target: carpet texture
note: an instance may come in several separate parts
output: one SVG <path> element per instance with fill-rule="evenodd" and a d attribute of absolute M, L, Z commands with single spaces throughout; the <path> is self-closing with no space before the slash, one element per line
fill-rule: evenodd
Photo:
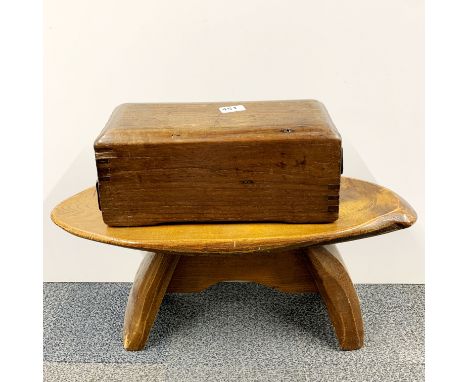
<path fill-rule="evenodd" d="M 166 296 L 145 349 L 139 352 L 126 352 L 122 347 L 121 333 L 126 302 L 131 283 L 44 283 L 44 381 L 326 381 L 424 381 L 424 287 L 420 285 L 357 285 L 365 326 L 365 343 L 363 349 L 348 352 L 340 351 L 325 308 L 318 295 L 281 293 L 252 283 L 222 283 L 196 294 L 174 294 Z"/>

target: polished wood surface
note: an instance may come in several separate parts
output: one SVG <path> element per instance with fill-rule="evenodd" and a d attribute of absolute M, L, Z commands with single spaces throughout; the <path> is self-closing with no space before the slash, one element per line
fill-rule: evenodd
<path fill-rule="evenodd" d="M 98 192 L 104 222 L 111 226 L 150 226 L 163 223 L 264 222 L 311 223 L 331 222 L 337 219 L 342 156 L 341 139 L 324 106 L 316 100 L 293 100 L 289 101 L 271 101 L 239 102 L 246 110 L 224 114 L 218 109 L 234 103 L 123 104 L 116 109 L 94 145 L 98 178 Z"/>
<path fill-rule="evenodd" d="M 170 281 L 179 259 L 179 256 L 156 253 L 148 253 L 142 262 L 137 272 L 128 300 L 125 314 L 124 325 L 123 343 L 126 350 L 140 350 L 144 347 Z"/>
<path fill-rule="evenodd" d="M 364 329 L 359 300 L 351 280 L 340 258 L 323 247 L 310 247 L 307 251 L 307 255 L 310 262 L 309 267 L 317 286 L 319 292 L 327 307 L 328 313 L 335 330 L 340 346 L 344 350 L 355 350 L 363 347 L 364 335 Z"/>
<path fill-rule="evenodd" d="M 124 103 L 115 109 L 105 127 L 96 139 L 95 146 L 98 151 L 102 151 L 115 148 L 119 152 L 128 154 L 132 143 L 145 150 L 141 145 L 154 145 L 162 143 L 202 142 L 226 140 L 235 141 L 248 141 L 252 139 L 269 141 L 280 136 L 280 128 L 295 130 L 294 134 L 288 135 L 288 139 L 293 140 L 297 139 L 301 140 L 311 136 L 320 136 L 324 138 L 333 140 L 340 137 L 325 107 L 321 102 L 314 100 L 279 100 L 277 101 L 247 101 L 196 103 Z M 245 111 L 222 114 L 219 107 L 238 105 L 245 105 Z"/>
<path fill-rule="evenodd" d="M 416 214 L 409 204 L 392 191 L 378 185 L 355 179 L 342 177 L 340 197 L 340 216 L 336 222 L 324 224 L 289 224 L 273 223 L 191 224 L 138 227 L 109 227 L 103 221 L 98 206 L 95 187 L 90 188 L 60 203 L 51 213 L 52 220 L 63 229 L 77 236 L 96 241 L 126 247 L 186 255 L 205 254 L 234 254 L 281 250 L 346 241 L 382 234 L 411 226 L 416 220 Z"/>
<path fill-rule="evenodd" d="M 124 347 L 128 350 L 139 350 L 144 347 L 165 293 L 201 291 L 220 281 L 252 281 L 286 292 L 319 292 L 325 302 L 341 348 L 345 350 L 357 349 L 363 346 L 364 332 L 358 297 L 343 263 L 335 249 L 326 248 L 320 245 L 362 238 L 377 235 L 411 226 L 416 220 L 416 213 L 402 198 L 386 188 L 356 179 L 342 178 L 340 218 L 335 222 L 327 224 L 193 224 L 124 228 L 111 228 L 104 223 L 98 207 L 95 188 L 90 188 L 60 203 L 52 212 L 52 218 L 55 223 L 72 234 L 88 239 L 125 247 L 155 251 L 146 256 L 138 271 L 129 298 L 124 323 Z"/>
<path fill-rule="evenodd" d="M 200 256 L 181 256 L 167 291 L 175 293 L 200 292 L 214 284 L 224 281 L 249 281 L 264 285 L 283 292 L 296 293 L 308 293 L 317 292 L 317 288 L 307 266 L 308 262 L 304 249 L 283 252 L 251 254 L 234 256 L 230 254 L 224 255 Z"/>

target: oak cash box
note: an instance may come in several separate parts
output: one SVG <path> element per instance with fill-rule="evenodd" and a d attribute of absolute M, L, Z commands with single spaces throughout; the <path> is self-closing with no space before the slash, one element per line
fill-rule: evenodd
<path fill-rule="evenodd" d="M 124 104 L 117 107 L 94 144 L 98 177 L 97 188 L 99 203 L 104 222 L 111 226 L 138 226 L 182 222 L 262 222 L 317 223 L 331 222 L 337 219 L 339 210 L 339 194 L 342 159 L 341 138 L 323 105 L 315 100 L 295 100 L 290 101 L 238 102 L 234 103 Z"/>

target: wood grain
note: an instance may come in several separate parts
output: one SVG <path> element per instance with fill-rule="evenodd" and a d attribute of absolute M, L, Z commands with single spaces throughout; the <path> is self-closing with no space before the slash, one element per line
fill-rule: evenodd
<path fill-rule="evenodd" d="M 364 329 L 359 300 L 351 280 L 344 266 L 338 257 L 323 247 L 309 247 L 307 255 L 310 263 L 310 270 L 313 276 L 319 292 L 327 307 L 330 319 L 334 327 L 340 346 L 344 350 L 355 350 L 363 347 L 364 335 Z"/>
<path fill-rule="evenodd" d="M 314 100 L 287 100 L 283 101 L 244 101 L 200 103 L 126 103 L 119 106 L 115 109 L 105 127 L 97 138 L 95 142 L 98 149 L 116 149 L 127 154 L 131 144 L 144 149 L 141 145 L 149 145 L 158 144 L 162 141 L 168 143 L 179 142 L 200 142 L 225 140 L 240 141 L 250 141 L 252 136 L 257 140 L 270 141 L 272 136 L 277 136 L 279 129 L 283 128 L 291 130 L 296 130 L 294 134 L 287 136 L 292 140 L 297 139 L 301 140 L 309 136 L 322 136 L 329 139 L 336 139 L 339 135 L 325 107 L 321 102 Z M 243 104 L 247 109 L 241 112 L 221 114 L 218 107 L 235 105 Z"/>
<path fill-rule="evenodd" d="M 188 255 L 203 254 L 234 254 L 281 250 L 353 240 L 385 233 L 409 227 L 416 221 L 416 213 L 407 202 L 392 191 L 380 186 L 360 180 L 343 177 L 341 183 L 339 219 L 333 223 L 323 224 L 285 224 L 277 223 L 189 224 L 123 228 L 107 226 L 103 221 L 98 206 L 95 187 L 88 189 L 60 203 L 51 213 L 52 220 L 63 229 L 77 236 L 92 240 L 124 247 Z"/>
<path fill-rule="evenodd" d="M 137 273 L 131 290 L 129 296 L 125 314 L 123 342 L 125 350 L 140 350 L 144 347 L 170 281 L 179 259 L 178 255 L 170 255 L 158 253 L 148 253 L 142 262 Z"/>
<path fill-rule="evenodd" d="M 125 247 L 158 251 L 147 255 L 139 269 L 129 297 L 124 326 L 124 347 L 129 350 L 138 350 L 143 348 L 166 290 L 173 292 L 200 291 L 219 281 L 232 280 L 244 280 L 256 282 L 284 291 L 293 292 L 313 292 L 318 290 L 325 302 L 342 350 L 359 349 L 363 343 L 363 324 L 358 299 L 350 278 L 338 255 L 318 245 L 357 239 L 381 234 L 411 226 L 416 220 L 416 213 L 402 198 L 386 188 L 356 179 L 342 178 L 340 217 L 336 222 L 327 224 L 200 224 L 166 225 L 151 227 L 113 228 L 104 223 L 98 207 L 95 188 L 90 188 L 60 203 L 52 212 L 52 218 L 55 223 L 72 234 L 88 239 Z M 201 256 L 184 256 L 180 255 L 205 255 Z"/>
<path fill-rule="evenodd" d="M 94 144 L 98 177 L 98 189 L 104 222 L 111 226 L 138 226 L 164 223 L 211 222 L 265 222 L 316 223 L 337 220 L 342 155 L 341 138 L 322 103 L 312 100 L 289 101 L 238 102 L 246 107 L 246 111 L 223 114 L 218 109 L 233 103 L 125 104 L 118 107 Z"/>
<path fill-rule="evenodd" d="M 181 256 L 167 291 L 176 293 L 199 292 L 219 282 L 226 281 L 249 281 L 264 285 L 280 291 L 292 293 L 310 293 L 318 291 L 307 267 L 308 262 L 303 249 L 293 250 L 281 253 L 265 253 L 233 256 L 228 254 L 223 256 Z"/>

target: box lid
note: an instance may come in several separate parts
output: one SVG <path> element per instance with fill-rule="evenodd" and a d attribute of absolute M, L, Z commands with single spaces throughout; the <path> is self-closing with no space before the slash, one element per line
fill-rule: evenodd
<path fill-rule="evenodd" d="M 136 145 L 154 145 L 168 143 L 181 143 L 203 141 L 225 141 L 302 139 L 316 137 L 325 141 L 341 139 L 323 104 L 315 100 L 289 100 L 285 101 L 214 102 L 209 103 L 129 103 L 120 105 L 115 109 L 105 127 L 96 140 L 94 146 L 97 151 L 121 146 Z"/>

